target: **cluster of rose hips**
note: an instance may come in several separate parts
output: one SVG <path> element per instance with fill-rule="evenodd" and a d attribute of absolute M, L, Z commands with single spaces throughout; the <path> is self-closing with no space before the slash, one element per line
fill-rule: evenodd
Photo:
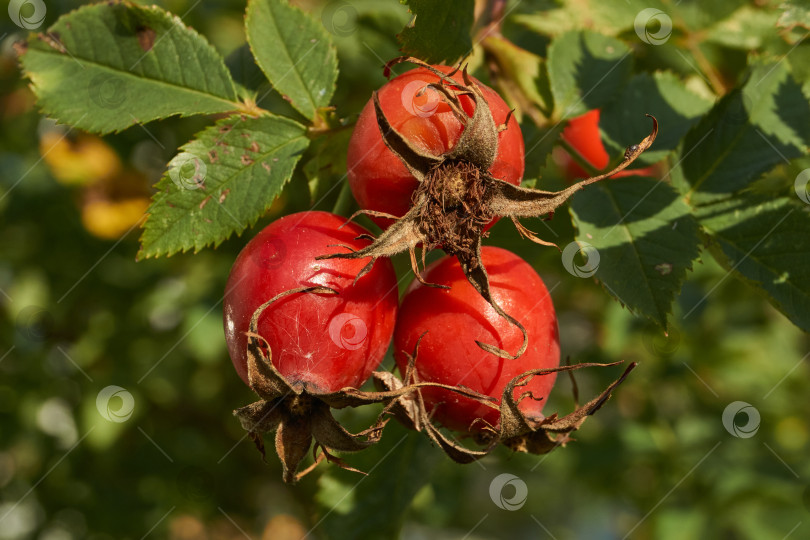
<path fill-rule="evenodd" d="M 275 449 L 283 464 L 285 481 L 294 481 L 309 470 L 296 472 L 311 448 L 316 462 L 326 459 L 350 468 L 331 452 L 358 451 L 378 441 L 387 419 L 394 416 L 410 427 L 424 432 L 456 461 L 467 462 L 480 458 L 500 443 L 520 451 L 543 453 L 557 446 L 606 400 L 618 381 L 585 406 L 565 417 L 543 416 L 542 410 L 558 372 L 574 368 L 560 365 L 557 322 L 549 292 L 535 270 L 517 255 L 501 248 L 480 246 L 487 229 L 500 217 L 510 217 L 522 235 L 547 245 L 519 223 L 518 218 L 548 215 L 577 190 L 624 168 L 651 144 L 654 134 L 628 150 L 619 168 L 556 193 L 519 188 L 524 170 L 524 144 L 519 126 L 498 94 L 457 68 L 424 65 L 420 66 L 393 79 L 375 93 L 358 118 L 348 150 L 348 176 L 352 192 L 364 212 L 385 230 L 377 239 L 357 224 L 331 213 L 311 211 L 288 215 L 265 227 L 238 255 L 227 284 L 224 306 L 225 331 L 230 355 L 239 375 L 262 399 L 234 412 L 263 452 L 262 433 L 275 432 Z M 349 433 L 332 416 L 331 409 L 370 403 L 384 403 L 383 413 L 372 427 L 359 434 Z M 416 279 L 398 302 L 398 280 L 388 256 L 409 250 Z M 438 429 L 437 424 L 484 444 L 483 450 L 469 450 Z M 376 370 L 393 340 L 399 376 Z M 441 247 L 448 255 L 424 269 L 424 252 Z M 371 376 L 378 391 L 359 390 Z M 422 270 L 415 250 L 422 249 Z"/>

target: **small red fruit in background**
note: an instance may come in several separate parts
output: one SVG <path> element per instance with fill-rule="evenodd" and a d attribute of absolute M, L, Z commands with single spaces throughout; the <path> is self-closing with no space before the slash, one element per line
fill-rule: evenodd
<path fill-rule="evenodd" d="M 502 349 L 513 350 L 523 344 L 522 332 L 497 313 L 492 307 L 469 283 L 455 257 L 445 257 L 429 266 L 424 276 L 428 282 L 451 287 L 442 290 L 415 282 L 409 287 L 401 305 L 394 337 L 396 358 L 399 369 L 403 372 L 407 366 L 406 353 L 411 355 L 417 342 L 424 332 L 414 366 L 419 380 L 466 387 L 495 398 L 500 402 L 504 388 L 511 379 L 532 369 L 558 367 L 560 357 L 557 320 L 549 293 L 540 277 L 528 263 L 509 251 L 494 247 L 483 247 L 482 253 L 483 262 L 489 274 L 491 291 L 494 300 L 525 326 L 529 337 L 529 348 L 516 360 L 500 358 L 481 349 L 475 342 L 493 343 Z M 477 432 L 483 424 L 471 425 L 478 417 L 497 427 L 500 414 L 497 410 L 445 389 L 422 388 L 427 411 L 434 419 L 448 428 L 463 432 Z M 537 400 L 525 399 L 520 404 L 521 411 L 528 416 L 539 418 L 547 397 L 554 383 L 556 374 L 533 377 L 527 386 L 515 388 L 515 397 L 530 390 Z"/>
<path fill-rule="evenodd" d="M 425 68 L 419 67 L 396 77 L 378 89 L 381 108 L 389 123 L 414 146 L 437 156 L 444 154 L 454 147 L 464 129 L 463 125 L 437 90 L 425 86 L 430 83 L 439 83 L 439 77 Z M 349 144 L 347 162 L 350 187 L 361 208 L 403 216 L 410 207 L 412 195 L 418 183 L 399 158 L 385 146 L 375 114 L 373 103 L 369 100 L 360 115 Z M 524 170 L 524 141 L 517 121 L 511 117 L 506 129 L 499 134 L 497 158 L 489 171 L 494 177 L 519 186 Z M 506 122 L 510 109 L 495 91 L 470 77 L 480 88 L 491 110 L 495 124 Z M 474 113 L 474 102 L 468 96 L 460 96 L 463 111 L 470 117 Z M 381 226 L 388 226 L 391 220 L 372 218 Z M 451 72 L 452 68 L 445 66 L 433 66 L 443 73 Z M 462 74 L 458 72 L 451 78 L 463 84 Z"/>
<path fill-rule="evenodd" d="M 567 142 L 593 167 L 598 171 L 602 171 L 608 166 L 610 158 L 602 142 L 599 129 L 600 109 L 594 109 L 578 117 L 571 119 L 563 131 L 561 136 Z M 558 162 L 563 169 L 566 179 L 571 180 L 579 178 L 587 178 L 591 175 L 586 171 L 567 153 L 563 153 L 558 157 Z M 657 168 L 652 166 L 641 169 L 626 169 L 613 175 L 613 178 L 633 176 L 656 176 Z"/>
<path fill-rule="evenodd" d="M 390 343 L 395 321 L 398 293 L 396 276 L 389 260 L 381 260 L 355 284 L 354 279 L 367 262 L 348 259 L 315 260 L 316 256 L 335 249 L 336 243 L 359 250 L 370 242 L 355 237 L 369 232 L 354 223 L 345 224 L 345 217 L 324 212 L 308 211 L 286 216 L 267 226 L 247 244 L 236 259 L 227 282 L 224 303 L 224 326 L 229 353 L 239 375 L 247 385 L 247 333 L 252 315 L 262 304 L 281 293 L 295 288 L 319 286 L 334 289 L 339 295 L 297 294 L 285 297 L 267 307 L 258 320 L 258 332 L 270 344 L 272 364 L 293 386 L 300 384 L 311 393 L 335 392 L 345 387 L 360 387 L 381 361 Z"/>

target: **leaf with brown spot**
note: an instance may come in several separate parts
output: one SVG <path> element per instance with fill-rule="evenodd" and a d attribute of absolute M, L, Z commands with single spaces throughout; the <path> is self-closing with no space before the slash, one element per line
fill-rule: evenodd
<path fill-rule="evenodd" d="M 231 116 L 202 131 L 190 142 L 184 145 L 172 161 L 158 184 L 141 239 L 142 247 L 138 258 L 171 254 L 189 250 L 198 251 L 206 246 L 219 244 L 235 232 L 240 233 L 266 213 L 291 177 L 297 163 L 309 143 L 305 127 L 291 120 L 273 116 L 263 116 L 240 121 L 237 117 Z M 198 189 L 184 189 L 183 170 L 190 169 L 205 181 L 207 194 Z M 215 194 L 228 193 L 220 204 L 207 204 L 200 213 L 196 210 L 204 198 L 211 193 Z M 273 159 L 279 159 L 270 171 L 265 163 Z M 199 235 L 189 234 L 192 227 L 197 228 Z M 205 218 L 212 220 L 211 226 L 204 222 Z M 258 147 L 261 151 L 257 153 L 252 152 Z M 250 138 L 242 137 L 246 132 Z"/>
<path fill-rule="evenodd" d="M 147 26 L 140 26 L 136 31 L 138 43 L 141 49 L 145 52 L 151 51 L 155 43 L 156 35 L 155 30 Z"/>
<path fill-rule="evenodd" d="M 59 17 L 47 31 L 29 37 L 27 49 L 20 59 L 26 76 L 43 112 L 61 122 L 86 131 L 104 134 L 120 131 L 136 124 L 174 116 L 224 113 L 241 109 L 243 105 L 238 98 L 233 80 L 221 56 L 199 33 L 183 24 L 179 18 L 155 6 L 148 7 L 129 2 L 87 4 Z"/>

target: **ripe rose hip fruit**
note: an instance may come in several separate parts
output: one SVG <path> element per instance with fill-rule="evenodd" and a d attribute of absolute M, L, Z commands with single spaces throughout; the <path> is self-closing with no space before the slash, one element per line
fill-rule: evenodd
<path fill-rule="evenodd" d="M 455 146 L 465 127 L 452 111 L 450 106 L 437 90 L 425 85 L 439 82 L 439 77 L 424 67 L 418 67 L 394 78 L 377 90 L 381 109 L 391 125 L 416 147 L 436 155 L 444 154 Z M 353 193 L 361 208 L 402 216 L 409 210 L 413 193 L 418 186 L 418 182 L 404 164 L 384 143 L 371 99 L 361 113 L 353 132 L 348 149 L 348 179 Z M 505 130 L 498 134 L 498 154 L 489 170 L 493 177 L 518 186 L 524 173 L 524 142 L 516 119 L 510 118 Z M 470 77 L 479 86 L 497 124 L 503 124 L 508 118 L 510 109 L 495 91 Z M 460 96 L 460 102 L 465 114 L 472 116 L 475 106 L 473 100 L 467 96 Z M 371 217 L 381 226 L 387 226 L 392 220 Z M 449 66 L 432 66 L 445 74 L 453 71 Z M 461 72 L 456 72 L 451 79 L 463 84 Z"/>
<path fill-rule="evenodd" d="M 280 299 L 266 308 L 258 320 L 258 333 L 268 342 L 273 365 L 293 387 L 301 386 L 312 394 L 334 392 L 346 387 L 360 387 L 385 355 L 392 336 L 397 306 L 397 280 L 390 260 L 381 261 L 355 283 L 354 278 L 366 264 L 362 261 L 347 259 L 314 260 L 316 256 L 335 249 L 336 244 L 360 249 L 370 242 L 356 237 L 368 231 L 355 224 L 345 224 L 345 218 L 325 212 L 309 211 L 286 216 L 270 224 L 248 243 L 236 259 L 227 282 L 224 304 L 224 326 L 229 353 L 239 375 L 247 385 L 247 333 L 253 313 L 264 303 L 282 292 L 301 287 L 323 286 L 333 289 L 338 295 L 312 294 L 295 294 Z"/>
<path fill-rule="evenodd" d="M 493 299 L 486 270 L 481 258 L 481 239 L 487 226 L 497 217 L 509 217 L 521 235 L 541 245 L 552 245 L 521 224 L 520 218 L 549 216 L 571 196 L 588 185 L 605 179 L 626 168 L 654 143 L 657 132 L 657 121 L 652 117 L 652 132 L 640 142 L 627 148 L 621 162 L 612 170 L 582 181 L 558 192 L 552 192 L 521 187 L 494 175 L 492 171 L 509 147 L 505 133 L 520 131 L 509 114 L 498 122 L 490 102 L 491 90 L 483 87 L 462 69 L 458 80 L 455 70 L 443 71 L 414 58 L 400 57 L 389 62 L 386 67 L 403 62 L 415 63 L 439 82 L 413 81 L 414 95 L 422 101 L 401 103 L 403 96 L 410 96 L 403 87 L 387 102 L 400 100 L 400 109 L 406 109 L 409 117 L 430 118 L 445 105 L 463 129 L 451 149 L 438 153 L 426 142 L 429 138 L 411 134 L 413 129 L 407 121 L 397 128 L 389 117 L 382 104 L 382 91 L 374 92 L 371 102 L 377 126 L 373 132 L 367 123 L 358 126 L 358 148 L 373 151 L 379 133 L 385 147 L 396 159 L 390 161 L 390 168 L 395 167 L 397 160 L 416 182 L 408 211 L 403 216 L 366 209 L 359 211 L 373 217 L 393 219 L 393 223 L 370 245 L 357 251 L 325 254 L 318 258 L 371 259 L 365 270 L 377 259 L 408 251 L 413 271 L 420 282 L 428 283 L 419 271 L 416 250 L 421 245 L 423 252 L 440 247 L 449 255 L 455 256 L 469 282 L 499 315 L 520 329 L 525 339 L 514 353 L 480 341 L 479 347 L 505 358 L 520 358 L 528 345 L 528 334 L 518 321 Z M 384 177 L 385 170 L 378 168 L 361 183 L 370 186 L 380 177 Z M 365 206 L 371 205 L 372 194 L 359 189 L 355 194 Z M 433 126 L 437 132 L 451 134 L 447 123 Z M 374 156 L 383 163 L 385 154 L 382 149 Z M 439 98 L 429 106 L 432 92 Z M 467 100 L 473 104 L 472 113 L 468 112 Z M 514 169 L 523 169 L 522 158 Z"/>
<path fill-rule="evenodd" d="M 481 349 L 475 341 L 495 343 L 502 349 L 515 349 L 524 340 L 521 331 L 502 317 L 469 283 L 456 258 L 446 256 L 428 267 L 425 278 L 430 282 L 451 287 L 441 289 L 414 282 L 407 292 L 401 305 L 394 336 L 395 356 L 400 372 L 407 368 L 407 354 L 411 354 L 423 333 L 414 366 L 418 380 L 465 387 L 495 398 L 500 402 L 504 388 L 511 379 L 531 369 L 558 367 L 560 356 L 556 317 L 550 296 L 542 280 L 530 265 L 516 255 L 502 248 L 484 247 L 481 255 L 489 273 L 491 292 L 496 301 L 524 325 L 529 337 L 529 348 L 517 359 L 504 359 Z M 428 414 L 433 413 L 433 419 L 451 429 L 463 432 L 477 433 L 483 425 L 475 420 L 479 418 L 497 427 L 500 414 L 497 410 L 448 390 L 428 387 L 421 390 Z M 524 399 L 520 405 L 521 412 L 530 417 L 540 417 L 546 399 L 554 383 L 556 374 L 536 376 L 526 386 L 515 388 L 515 398 L 528 391 L 541 400 Z"/>
<path fill-rule="evenodd" d="M 603 170 L 608 166 L 610 159 L 602 141 L 599 129 L 600 109 L 594 109 L 584 114 L 570 120 L 560 136 L 567 142 L 592 166 L 599 171 Z M 571 180 L 588 177 L 589 173 L 582 168 L 571 156 L 564 154 L 558 160 L 564 171 L 566 179 Z M 626 169 L 613 175 L 613 178 L 632 176 L 654 176 L 657 172 L 654 166 L 641 169 Z"/>

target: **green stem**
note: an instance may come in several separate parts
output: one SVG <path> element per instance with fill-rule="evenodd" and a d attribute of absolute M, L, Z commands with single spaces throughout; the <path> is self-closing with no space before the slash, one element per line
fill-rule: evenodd
<path fill-rule="evenodd" d="M 348 180 L 344 178 L 343 184 L 339 193 L 336 201 L 332 210 L 332 213 L 346 217 L 350 216 L 354 201 L 349 184 Z"/>
<path fill-rule="evenodd" d="M 328 136 L 339 133 L 345 130 L 355 128 L 355 121 L 344 125 L 340 125 L 332 127 L 325 126 L 309 126 L 307 130 L 307 136 L 311 139 L 315 139 L 322 136 Z"/>

